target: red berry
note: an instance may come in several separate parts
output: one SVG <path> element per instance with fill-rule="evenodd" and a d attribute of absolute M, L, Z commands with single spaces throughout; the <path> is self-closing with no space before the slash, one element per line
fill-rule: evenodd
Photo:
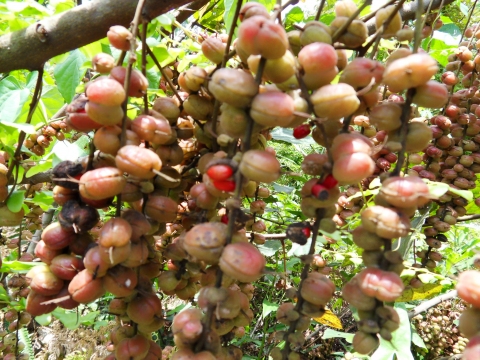
<path fill-rule="evenodd" d="M 219 190 L 227 192 L 231 192 L 235 190 L 236 185 L 235 181 L 231 180 L 225 180 L 221 181 L 213 181 L 213 185 Z"/>
<path fill-rule="evenodd" d="M 222 215 L 220 220 L 221 220 L 222 223 L 227 224 L 228 224 L 229 220 L 228 215 Z"/>
<path fill-rule="evenodd" d="M 328 174 L 323 181 L 322 184 L 325 188 L 330 189 L 336 186 L 337 186 L 338 182 L 333 176 L 332 174 Z"/>
<path fill-rule="evenodd" d="M 209 168 L 206 173 L 213 181 L 222 181 L 226 180 L 232 176 L 233 174 L 233 170 L 230 166 L 226 165 L 218 164 L 219 165 L 214 165 Z"/>
<path fill-rule="evenodd" d="M 328 190 L 324 185 L 320 184 L 317 184 L 312 187 L 312 195 L 319 199 L 324 200 L 326 200 L 328 197 Z"/>
<path fill-rule="evenodd" d="M 293 129 L 293 135 L 296 139 L 300 139 L 304 138 L 310 134 L 310 131 L 311 129 L 309 124 L 303 124 Z"/>
<path fill-rule="evenodd" d="M 305 236 L 305 237 L 309 238 L 311 234 L 311 231 L 309 227 L 306 227 L 302 229 L 303 236 L 304 234 Z"/>

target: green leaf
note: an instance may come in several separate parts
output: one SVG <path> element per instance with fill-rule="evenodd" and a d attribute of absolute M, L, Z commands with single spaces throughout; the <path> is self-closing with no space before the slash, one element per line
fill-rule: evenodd
<path fill-rule="evenodd" d="M 36 192 L 36 193 L 33 199 L 31 199 L 31 202 L 36 205 L 41 207 L 43 211 L 47 211 L 52 205 L 54 201 L 53 199 L 53 195 L 52 191 L 42 191 L 40 192 Z"/>
<path fill-rule="evenodd" d="M 78 50 L 71 51 L 66 60 L 56 66 L 54 70 L 54 76 L 58 86 L 58 89 L 62 95 L 66 102 L 71 102 L 75 94 L 75 90 L 83 76 L 84 72 L 81 68 L 86 59 L 85 55 L 83 55 L 81 51 L 77 49 Z"/>
<path fill-rule="evenodd" d="M 227 32 L 228 34 L 230 31 L 230 29 L 232 25 L 236 7 L 238 2 L 238 0 L 224 0 L 225 11 L 224 12 L 224 21 Z"/>
<path fill-rule="evenodd" d="M 19 212 L 22 208 L 24 200 L 24 197 L 25 191 L 23 190 L 19 191 L 14 191 L 10 196 L 7 201 L 7 206 L 9 210 L 15 213 Z"/>
<path fill-rule="evenodd" d="M 293 137 L 293 129 L 290 129 L 277 127 L 272 131 L 271 132 L 272 137 L 275 141 L 276 140 L 284 141 L 291 144 L 310 145 L 316 144 L 316 143 L 311 137 L 307 137 L 303 139 L 297 139 Z"/>
<path fill-rule="evenodd" d="M 15 261 L 17 260 L 13 261 L 4 261 L 1 268 L 0 267 L 0 272 L 4 272 L 8 273 L 10 272 L 21 273 L 25 273 L 29 271 L 32 268 L 43 263 L 25 262 Z"/>
<path fill-rule="evenodd" d="M 304 19 L 304 13 L 303 11 L 300 7 L 296 6 L 289 11 L 285 17 L 285 27 L 287 31 L 291 29 L 292 29 L 294 24 L 302 22 Z"/>
<path fill-rule="evenodd" d="M 24 105 L 27 101 L 30 94 L 30 90 L 21 85 L 14 76 L 8 76 L 0 82 L 0 115 L 1 123 L 5 124 L 14 122 L 18 117 Z"/>
<path fill-rule="evenodd" d="M 469 202 L 473 200 L 473 193 L 468 190 L 462 190 L 453 188 L 449 186 L 449 184 L 439 182 L 435 182 L 427 180 L 425 180 L 429 188 L 430 195 L 435 199 L 436 199 L 448 192 L 458 195 L 464 198 Z"/>
<path fill-rule="evenodd" d="M 80 157 L 88 155 L 88 151 L 89 137 L 83 134 L 75 143 L 63 142 L 57 142 L 53 147 L 52 151 L 54 155 L 53 159 L 52 166 L 56 166 L 59 162 L 67 160 L 76 161 Z"/>
<path fill-rule="evenodd" d="M 50 313 L 48 314 L 46 314 L 38 316 L 35 317 L 35 321 L 37 321 L 40 325 L 44 326 L 48 326 L 53 320 L 52 314 Z"/>
<path fill-rule="evenodd" d="M 407 311 L 404 308 L 404 304 L 396 304 L 395 309 L 400 317 L 400 327 L 392 333 L 392 339 L 390 342 L 380 338 L 380 346 L 374 354 L 372 355 L 371 360 L 382 360 L 391 359 L 395 354 L 397 360 L 415 360 L 411 352 L 411 327 Z"/>
<path fill-rule="evenodd" d="M 281 242 L 279 241 L 274 240 L 270 240 L 265 242 L 265 244 L 261 245 L 258 246 L 258 248 L 263 255 L 267 257 L 269 257 L 275 255 L 282 247 Z"/>
<path fill-rule="evenodd" d="M 38 164 L 30 168 L 26 173 L 26 178 L 32 177 L 33 176 L 39 173 L 44 172 L 52 168 L 52 162 L 49 158 L 49 160 L 41 162 Z"/>
<path fill-rule="evenodd" d="M 19 123 L 12 122 L 0 121 L 1 124 L 8 127 L 16 129 L 19 131 L 22 131 L 26 133 L 27 134 L 32 134 L 36 132 L 35 127 L 35 126 L 31 124 Z"/>
<path fill-rule="evenodd" d="M 279 307 L 278 303 L 275 303 L 264 300 L 262 304 L 262 318 L 264 319 L 271 313 L 277 310 Z"/>
<path fill-rule="evenodd" d="M 328 328 L 328 329 L 325 330 L 323 334 L 322 339 L 327 340 L 325 339 L 336 338 L 342 338 L 346 340 L 347 342 L 352 343 L 352 342 L 354 335 L 355 334 L 342 332 Z"/>
<path fill-rule="evenodd" d="M 88 313 L 84 316 L 80 316 L 80 314 L 76 312 L 68 312 L 61 308 L 57 308 L 52 312 L 52 316 L 53 315 L 63 323 L 66 328 L 73 330 L 84 324 L 89 326 L 99 313 L 99 311 L 93 311 Z"/>

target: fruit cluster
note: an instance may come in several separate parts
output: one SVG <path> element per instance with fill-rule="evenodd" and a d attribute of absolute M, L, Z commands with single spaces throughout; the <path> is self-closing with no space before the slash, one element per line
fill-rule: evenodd
<path fill-rule="evenodd" d="M 17 331 L 30 323 L 32 316 L 26 312 L 18 312 L 15 310 L 11 309 L 3 313 L 3 321 L 8 324 L 7 329 L 0 330 L 0 356 L 5 360 L 26 360 L 30 358 L 28 354 L 21 353 L 26 344 L 19 339 Z"/>
<path fill-rule="evenodd" d="M 441 355 L 446 356 L 453 356 L 463 352 L 468 340 L 460 335 L 459 327 L 455 323 L 460 316 L 460 312 L 465 309 L 464 303 L 453 301 L 446 301 L 433 308 L 428 310 L 424 316 L 420 314 L 412 318 L 412 323 L 424 342 L 427 349 L 417 349 L 421 353 L 425 353 L 430 358 L 434 358 Z"/>

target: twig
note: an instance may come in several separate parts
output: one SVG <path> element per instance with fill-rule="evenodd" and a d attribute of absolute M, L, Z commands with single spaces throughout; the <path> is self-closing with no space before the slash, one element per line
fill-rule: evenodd
<path fill-rule="evenodd" d="M 18 179 L 18 169 L 21 159 L 21 151 L 22 145 L 25 140 L 26 134 L 24 131 L 20 131 L 17 146 L 12 161 L 10 165 L 6 176 L 7 180 L 7 183 L 9 183 L 13 173 L 13 169 L 16 168 L 17 174 L 14 180 L 14 184 L 5 201 L 6 202 L 11 195 L 15 189 Z M 43 83 L 43 78 L 44 68 L 43 65 L 39 71 L 36 84 L 30 105 L 29 113 L 28 113 L 25 123 L 29 125 L 31 121 L 41 96 L 41 94 Z"/>
<path fill-rule="evenodd" d="M 332 36 L 332 43 L 335 43 L 339 38 L 347 29 L 350 25 L 370 2 L 369 0 L 366 0 L 349 18 Z"/>
<path fill-rule="evenodd" d="M 138 35 L 138 29 L 140 20 L 142 13 L 146 0 L 139 0 L 135 13 L 131 28 L 132 37 L 130 41 L 130 51 L 128 65 L 126 71 L 124 85 L 125 92 L 127 95 L 129 91 L 133 66 L 136 60 L 136 39 Z M 122 105 L 124 115 L 122 121 L 121 143 L 121 147 L 125 146 L 126 140 L 127 114 L 128 95 Z M 121 212 L 122 203 L 121 198 L 121 194 L 117 194 L 116 212 L 116 216 L 119 217 Z"/>
<path fill-rule="evenodd" d="M 310 264 L 305 264 L 302 270 L 301 276 L 301 280 L 299 285 L 297 293 L 298 299 L 295 308 L 296 311 L 300 313 L 305 300 L 301 295 L 301 291 L 304 280 L 307 278 L 310 268 Z M 282 351 L 282 359 L 288 359 L 288 356 L 291 350 L 290 347 L 289 335 L 294 333 L 299 319 L 298 319 L 290 324 L 289 329 L 285 337 L 285 343 L 284 347 Z M 318 209 L 316 214 L 315 224 L 314 222 L 312 234 L 318 234 L 320 226 L 320 223 L 323 217 L 324 209 Z M 312 235 L 312 239 L 308 255 L 312 255 L 315 253 L 315 249 L 317 237 Z"/>
<path fill-rule="evenodd" d="M 326 1 L 325 0 L 321 0 L 318 11 L 317 12 L 315 16 L 315 21 L 319 21 L 320 17 L 324 7 Z"/>
<path fill-rule="evenodd" d="M 457 290 L 451 290 L 451 291 L 424 302 L 419 305 L 412 310 L 408 312 L 408 315 L 410 319 L 419 314 L 440 303 L 451 299 L 457 297 Z"/>
<path fill-rule="evenodd" d="M 162 76 L 167 82 L 174 94 L 182 105 L 183 101 L 174 85 L 172 81 L 163 69 L 161 65 L 153 52 L 147 44 L 146 45 L 147 53 L 152 59 L 159 70 Z"/>
<path fill-rule="evenodd" d="M 54 203 L 51 208 L 48 209 L 42 216 L 42 229 L 36 230 L 35 234 L 33 235 L 26 252 L 33 255 L 35 253 L 35 249 L 39 241 L 40 241 L 43 230 L 45 228 L 52 222 L 55 211 L 56 211 L 57 205 L 58 204 Z"/>
<path fill-rule="evenodd" d="M 405 102 L 402 106 L 401 120 L 402 124 L 400 130 L 400 136 L 402 147 L 398 155 L 397 163 L 395 169 L 392 171 L 390 176 L 399 176 L 405 160 L 406 154 L 405 147 L 406 149 L 406 140 L 408 129 L 408 125 L 413 97 L 415 93 L 415 88 L 410 88 L 412 89 L 408 89 L 406 98 Z"/>

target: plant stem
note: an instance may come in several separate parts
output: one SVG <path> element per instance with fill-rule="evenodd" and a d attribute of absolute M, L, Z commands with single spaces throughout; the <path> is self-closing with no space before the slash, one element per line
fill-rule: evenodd
<path fill-rule="evenodd" d="M 311 243 L 308 255 L 312 255 L 315 253 L 315 249 L 317 237 L 318 232 L 319 234 L 320 223 L 323 217 L 324 213 L 324 209 L 318 209 L 316 213 L 316 218 L 313 226 Z M 301 275 L 301 280 L 297 292 L 297 297 L 298 299 L 294 310 L 300 313 L 304 302 L 305 301 L 301 295 L 301 291 L 304 280 L 307 278 L 310 268 L 310 264 L 305 264 L 302 270 Z M 293 322 L 292 322 L 287 333 L 285 337 L 285 344 L 284 348 L 282 352 L 282 359 L 287 360 L 290 352 L 290 342 L 288 339 L 288 335 L 292 334 L 296 331 L 296 327 L 298 322 L 300 318 Z"/>
<path fill-rule="evenodd" d="M 16 174 L 13 185 L 7 197 L 4 202 L 5 203 L 11 195 L 15 189 L 18 179 L 18 174 L 21 158 L 21 151 L 22 145 L 26 137 L 26 133 L 21 130 L 19 135 L 16 149 L 11 163 L 8 169 L 6 176 L 7 180 L 7 184 L 9 184 L 14 168 L 16 169 Z M 25 123 L 30 125 L 32 118 L 37 106 L 40 99 L 43 85 L 43 80 L 44 66 L 38 72 L 37 79 L 28 115 Z"/>
<path fill-rule="evenodd" d="M 139 0 L 136 9 L 133 21 L 131 27 L 132 37 L 130 41 L 130 51 L 128 65 L 126 70 L 124 86 L 125 92 L 127 95 L 129 91 L 133 66 L 136 60 L 136 39 L 138 35 L 138 29 L 141 16 L 143 8 L 145 4 L 146 0 Z M 127 113 L 128 95 L 122 105 L 124 116 L 122 120 L 121 147 L 125 146 L 126 140 Z M 116 212 L 116 216 L 119 217 L 121 212 L 122 203 L 121 198 L 121 194 L 117 194 Z"/>

